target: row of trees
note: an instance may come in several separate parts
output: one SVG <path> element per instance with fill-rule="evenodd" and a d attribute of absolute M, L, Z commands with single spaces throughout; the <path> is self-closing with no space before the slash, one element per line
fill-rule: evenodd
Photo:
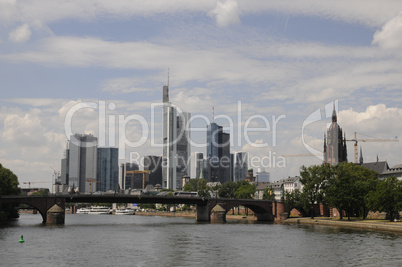
<path fill-rule="evenodd" d="M 356 164 L 343 162 L 335 166 L 327 164 L 315 165 L 308 167 L 302 166 L 300 171 L 301 181 L 303 185 L 303 192 L 297 190 L 290 193 L 285 193 L 285 203 L 289 209 L 296 208 L 304 215 L 310 214 L 314 219 L 314 204 L 326 204 L 339 210 L 341 215 L 344 211 L 349 221 L 351 216 L 363 217 L 364 220 L 370 210 L 374 211 L 387 212 L 391 221 L 402 209 L 402 182 L 395 177 L 391 177 L 383 180 L 378 179 L 378 173 Z"/>
<path fill-rule="evenodd" d="M 224 198 L 234 198 L 249 199 L 253 198 L 256 191 L 256 184 L 251 184 L 247 181 L 231 182 L 232 181 L 213 187 L 207 185 L 207 180 L 200 178 L 195 178 L 197 179 L 192 179 L 184 186 L 183 190 L 189 192 L 198 192 L 199 197 L 211 197 L 211 192 L 213 191 L 217 192 L 219 197 Z"/>
<path fill-rule="evenodd" d="M 18 187 L 19 184 L 17 176 L 10 170 L 4 167 L 0 163 L 0 196 L 5 195 L 16 195 L 20 194 L 20 190 Z M 0 223 L 3 223 L 13 218 L 18 218 L 18 212 L 15 207 L 15 204 L 0 204 Z"/>

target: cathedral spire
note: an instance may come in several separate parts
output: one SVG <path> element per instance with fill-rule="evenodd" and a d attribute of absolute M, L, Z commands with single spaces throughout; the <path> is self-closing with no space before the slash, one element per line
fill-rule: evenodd
<path fill-rule="evenodd" d="M 360 152 L 359 163 L 362 164 L 363 164 L 363 157 L 362 153 L 362 149 L 360 146 Z"/>
<path fill-rule="evenodd" d="M 333 102 L 333 109 L 332 118 L 332 122 L 337 122 L 337 116 L 335 106 L 335 102 Z"/>

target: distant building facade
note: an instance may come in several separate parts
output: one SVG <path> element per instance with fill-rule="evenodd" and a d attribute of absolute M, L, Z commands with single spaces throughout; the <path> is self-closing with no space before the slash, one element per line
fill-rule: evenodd
<path fill-rule="evenodd" d="M 137 173 L 131 174 L 133 173 L 127 173 L 127 171 L 138 171 L 139 169 L 139 165 L 135 163 L 124 163 L 126 164 L 121 164 L 120 169 L 121 169 L 120 174 L 121 172 L 121 183 L 122 189 L 126 190 L 127 189 L 142 189 L 142 182 L 143 176 L 141 173 Z"/>
<path fill-rule="evenodd" d="M 241 181 L 246 179 L 248 167 L 248 154 L 245 152 L 238 152 L 236 153 L 235 172 L 235 182 Z"/>
<path fill-rule="evenodd" d="M 203 172 L 204 164 L 203 157 L 203 153 L 196 153 L 195 156 L 196 172 L 195 178 L 200 178 L 201 173 Z"/>
<path fill-rule="evenodd" d="M 96 191 L 100 191 L 105 192 L 111 190 L 115 191 L 119 189 L 119 185 L 118 180 L 119 176 L 118 161 L 118 148 L 107 147 L 98 148 L 97 155 L 97 175 L 96 179 L 98 183 L 96 183 Z"/>
<path fill-rule="evenodd" d="M 76 134 L 71 136 L 70 136 L 65 153 L 65 158 L 61 160 L 61 183 L 70 187 L 78 188 L 78 192 L 89 192 L 89 184 L 86 180 L 92 179 L 96 179 L 97 173 L 97 138 L 90 134 Z"/>
<path fill-rule="evenodd" d="M 157 184 L 162 185 L 162 157 L 158 156 L 146 156 L 144 159 L 144 170 L 147 170 L 151 172 L 146 174 L 146 185 L 150 185 L 154 186 L 159 185 Z"/>
<path fill-rule="evenodd" d="M 203 176 L 210 182 L 219 182 L 222 184 L 230 181 L 230 136 L 228 133 L 224 133 L 222 127 L 215 123 L 210 123 L 207 127 L 207 156 L 208 172 L 208 176 Z"/>
<path fill-rule="evenodd" d="M 265 171 L 266 170 L 258 170 L 256 173 L 256 178 L 257 182 L 270 182 L 270 173 Z"/>

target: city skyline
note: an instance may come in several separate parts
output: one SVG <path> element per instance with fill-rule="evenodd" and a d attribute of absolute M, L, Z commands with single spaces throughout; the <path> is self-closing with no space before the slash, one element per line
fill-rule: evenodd
<path fill-rule="evenodd" d="M 402 126 L 397 123 L 402 115 L 402 70 L 400 60 L 402 56 L 402 3 L 391 1 L 337 1 L 330 4 L 312 0 L 297 1 L 248 1 L 225 0 L 221 1 L 194 1 L 185 4 L 172 0 L 168 6 L 161 0 L 152 5 L 138 1 L 103 2 L 91 5 L 73 1 L 69 4 L 59 3 L 58 8 L 48 1 L 27 2 L 17 1 L 0 3 L 0 20 L 4 26 L 0 31 L 0 63 L 2 85 L 0 100 L 0 163 L 18 175 L 20 183 L 46 181 L 37 185 L 50 188 L 54 169 L 58 170 L 68 137 L 65 127 L 66 114 L 79 103 L 91 103 L 97 108 L 83 108 L 74 113 L 71 120 L 72 133 L 91 133 L 107 146 L 119 139 L 119 133 L 110 134 L 111 125 L 117 125 L 132 115 L 141 115 L 155 129 L 162 129 L 162 107 L 156 108 L 155 122 L 151 122 L 151 103 L 161 103 L 161 87 L 169 82 L 171 102 L 195 116 L 205 116 L 212 122 L 212 107 L 215 107 L 215 122 L 223 126 L 225 133 L 231 126 L 223 116 L 232 117 L 234 124 L 230 136 L 235 141 L 230 148 L 232 153 L 243 151 L 249 153 L 249 159 L 271 156 L 271 166 L 266 168 L 272 180 L 298 175 L 300 165 L 320 164 L 321 160 L 315 157 L 287 157 L 285 168 L 273 163 L 282 155 L 310 154 L 305 144 L 322 153 L 324 135 L 331 121 L 332 103 L 337 100 L 338 121 L 347 139 L 353 139 L 356 131 L 359 138 L 389 139 L 402 136 Z M 358 143 L 362 147 L 364 161 L 388 160 L 390 167 L 402 163 L 402 143 L 372 143 Z M 135 148 L 126 147 L 124 157 L 118 164 L 129 161 L 131 151 L 143 155 L 162 155 L 162 148 L 153 146 L 149 137 L 142 146 Z M 141 124 L 130 120 L 125 129 L 126 143 L 141 139 Z M 265 128 L 267 121 L 271 129 L 249 134 L 251 144 L 269 144 L 265 147 L 254 147 L 244 139 L 244 127 Z M 307 118 L 317 110 L 321 116 L 317 121 L 303 128 Z M 192 139 L 198 143 L 205 142 L 205 132 L 191 132 Z M 195 160 L 195 153 L 204 152 L 206 147 L 191 146 L 191 158 Z M 347 143 L 348 162 L 353 162 L 353 143 Z M 207 123 L 201 120 L 192 121 L 192 126 L 205 130 Z M 153 131 L 157 142 L 162 143 L 162 131 Z M 195 177 L 195 162 L 190 173 Z M 239 103 L 242 116 L 238 119 Z M 99 134 L 104 126 L 104 134 Z"/>

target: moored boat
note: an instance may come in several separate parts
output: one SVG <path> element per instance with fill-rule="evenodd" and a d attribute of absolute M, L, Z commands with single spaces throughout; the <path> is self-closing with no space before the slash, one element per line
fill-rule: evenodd
<path fill-rule="evenodd" d="M 135 215 L 135 211 L 131 209 L 118 209 L 115 211 L 115 215 Z"/>

